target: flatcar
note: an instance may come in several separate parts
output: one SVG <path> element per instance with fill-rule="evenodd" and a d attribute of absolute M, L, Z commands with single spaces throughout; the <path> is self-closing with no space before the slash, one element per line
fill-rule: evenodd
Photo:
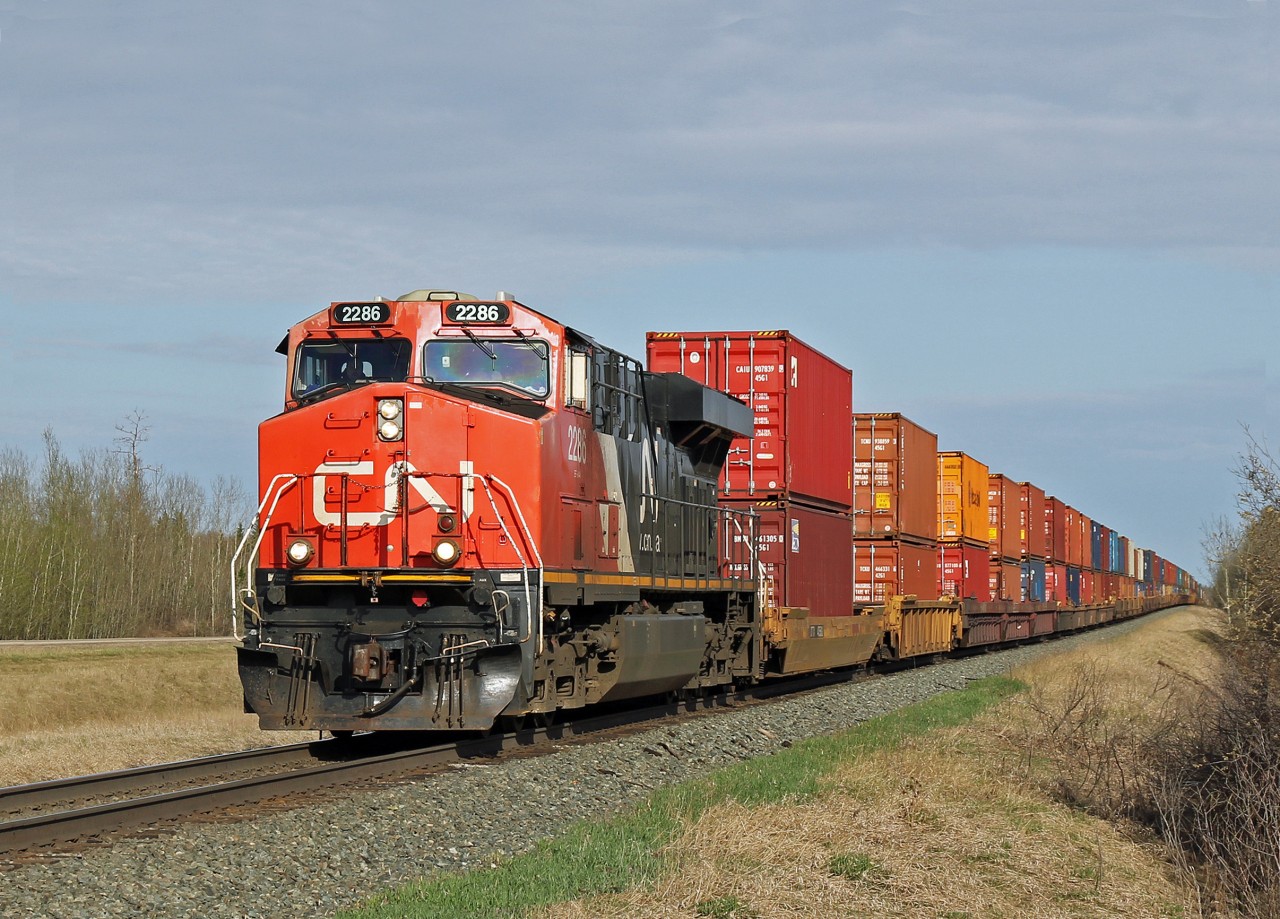
<path fill-rule="evenodd" d="M 486 301 L 454 290 L 422 289 L 395 299 L 335 302 L 292 327 L 277 349 L 286 359 L 283 411 L 259 425 L 259 508 L 232 562 L 233 626 L 246 711 L 256 713 L 262 728 L 348 732 L 372 730 L 483 730 L 599 703 L 645 696 L 694 693 L 781 675 L 928 654 L 1085 627 L 1176 601 L 1165 597 L 1087 613 L 1021 604 L 966 609 L 956 598 L 924 602 L 901 596 L 879 606 L 818 610 L 787 606 L 761 556 L 760 516 L 747 504 L 719 501 L 717 491 L 732 443 L 753 436 L 753 411 L 742 401 L 678 372 L 651 372 L 634 359 L 501 293 Z"/>

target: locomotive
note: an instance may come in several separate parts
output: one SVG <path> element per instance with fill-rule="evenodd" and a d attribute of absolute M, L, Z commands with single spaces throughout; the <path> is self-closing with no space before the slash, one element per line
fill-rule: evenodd
<path fill-rule="evenodd" d="M 637 696 L 696 690 L 754 677 L 762 668 L 752 517 L 716 505 L 716 483 L 733 437 L 751 435 L 751 413 L 743 403 L 676 373 L 648 373 L 637 362 L 499 292 L 493 301 L 444 290 L 416 290 L 396 300 L 336 303 L 292 327 L 277 350 L 288 358 L 283 412 L 259 425 L 260 504 L 248 570 L 233 590 L 246 627 L 237 659 L 247 707 L 266 729 L 379 730 L 488 729 L 498 722 Z"/>

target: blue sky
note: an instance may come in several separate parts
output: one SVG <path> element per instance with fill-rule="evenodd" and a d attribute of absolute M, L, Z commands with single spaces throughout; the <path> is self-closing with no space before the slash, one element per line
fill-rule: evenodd
<path fill-rule="evenodd" d="M 1199 572 L 1202 523 L 1233 508 L 1232 460 L 1245 444 L 1240 425 L 1280 440 L 1275 349 L 1280 337 L 1280 13 L 1269 2 L 1076 2 L 725 3 L 219 4 L 0 2 L 0 334 L 7 346 L 0 443 L 35 453 L 46 425 L 71 449 L 107 447 L 126 414 L 141 409 L 151 423 L 150 460 L 200 478 L 252 476 L 257 421 L 279 409 L 282 365 L 273 348 L 289 324 L 337 299 L 396 294 L 424 286 L 514 292 L 525 302 L 637 355 L 646 329 L 787 327 L 854 369 L 856 408 L 905 412 L 1000 471 L 1037 482 L 1094 516 Z"/>

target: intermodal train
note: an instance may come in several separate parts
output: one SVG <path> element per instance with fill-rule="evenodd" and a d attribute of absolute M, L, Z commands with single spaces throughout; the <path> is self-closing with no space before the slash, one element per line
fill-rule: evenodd
<path fill-rule="evenodd" d="M 677 369 L 659 372 L 499 292 L 492 300 L 432 288 L 389 299 L 334 303 L 292 327 L 277 349 L 287 359 L 283 411 L 259 425 L 259 508 L 232 562 L 233 624 L 245 704 L 266 730 L 484 730 L 603 702 L 666 694 L 691 694 L 777 676 L 922 655 L 1081 628 L 1184 601 L 1192 590 L 1089 604 L 992 602 L 893 595 L 874 605 L 789 603 L 786 587 L 763 561 L 762 541 L 789 536 L 763 533 L 759 508 L 775 496 L 763 488 L 747 501 L 724 500 L 726 467 L 758 426 L 748 394 L 699 382 Z M 828 454 L 804 462 L 849 464 L 849 418 L 832 418 Z M 821 540 L 826 553 L 849 554 L 839 531 Z"/>

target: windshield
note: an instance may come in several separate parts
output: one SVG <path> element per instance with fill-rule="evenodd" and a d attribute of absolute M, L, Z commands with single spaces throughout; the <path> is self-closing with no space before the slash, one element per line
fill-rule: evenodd
<path fill-rule="evenodd" d="M 412 347 L 407 339 L 373 339 L 359 340 L 339 339 L 304 343 L 298 350 L 292 392 L 294 399 L 302 399 L 328 389 L 337 389 L 341 386 L 376 381 L 405 381 Z"/>
<path fill-rule="evenodd" d="M 473 338 L 465 340 L 432 340 L 424 348 L 423 375 L 432 381 L 482 387 L 500 387 L 539 399 L 545 398 L 549 395 L 548 350 L 545 342 L 523 339 L 516 341 Z"/>

